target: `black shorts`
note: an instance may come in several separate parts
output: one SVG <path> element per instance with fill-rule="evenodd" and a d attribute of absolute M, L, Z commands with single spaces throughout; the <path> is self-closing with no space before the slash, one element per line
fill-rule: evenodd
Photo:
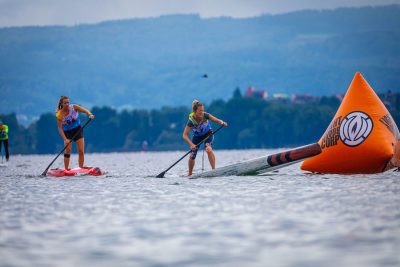
<path fill-rule="evenodd" d="M 202 136 L 193 136 L 192 141 L 195 144 L 197 144 L 204 140 L 203 147 L 211 146 L 214 139 L 213 131 L 211 129 L 209 132 Z M 196 158 L 198 150 L 201 146 L 201 145 L 193 151 L 190 152 L 190 159 L 194 160 Z"/>
<path fill-rule="evenodd" d="M 71 140 L 78 131 L 80 131 L 75 137 L 75 138 L 72 140 L 76 142 L 78 140 L 84 137 L 83 132 L 83 128 L 81 131 L 81 126 L 79 124 L 79 126 L 70 130 L 66 131 L 64 131 L 64 133 L 67 138 L 67 139 Z"/>

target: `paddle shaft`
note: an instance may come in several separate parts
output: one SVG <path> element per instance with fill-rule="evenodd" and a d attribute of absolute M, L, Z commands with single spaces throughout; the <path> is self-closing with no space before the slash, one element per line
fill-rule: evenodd
<path fill-rule="evenodd" d="M 64 146 L 64 147 L 48 166 L 42 174 L 42 176 L 46 176 L 46 175 L 48 171 L 51 166 L 56 160 L 66 149 L 72 142 L 75 137 L 78 136 L 83 129 L 88 125 L 91 120 L 90 118 L 81 128 L 80 130 L 75 133 L 68 143 L 68 144 Z"/>
<path fill-rule="evenodd" d="M 189 154 L 193 151 L 191 150 L 190 150 L 185 154 L 181 157 L 181 158 L 168 168 L 164 171 L 160 173 L 160 174 L 155 177 L 157 178 L 163 178 L 166 172 L 168 171 L 178 163 Z M 198 147 L 206 140 L 212 135 L 215 135 L 218 131 L 224 127 L 224 125 L 221 125 L 216 131 L 208 135 L 202 140 L 197 144 L 196 143 L 196 147 Z"/>

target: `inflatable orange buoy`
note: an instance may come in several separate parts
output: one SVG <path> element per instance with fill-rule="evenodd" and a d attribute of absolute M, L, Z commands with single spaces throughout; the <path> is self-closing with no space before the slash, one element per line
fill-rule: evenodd
<path fill-rule="evenodd" d="M 361 74 L 357 72 L 336 114 L 322 137 L 318 142 L 322 149 L 322 153 L 312 158 L 305 160 L 301 166 L 301 169 L 313 172 L 345 174 L 355 174 L 378 173 L 396 167 L 400 167 L 400 133 L 392 117 L 382 102 Z"/>

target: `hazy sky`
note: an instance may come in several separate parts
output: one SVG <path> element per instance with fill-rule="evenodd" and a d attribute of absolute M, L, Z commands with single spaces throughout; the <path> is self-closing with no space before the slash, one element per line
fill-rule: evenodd
<path fill-rule="evenodd" d="M 94 23 L 107 20 L 134 18 L 153 17 L 168 14 L 200 14 L 201 17 L 216 17 L 220 16 L 243 17 L 248 17 L 255 16 L 267 13 L 274 14 L 287 12 L 304 9 L 332 9 L 338 7 L 381 5 L 392 4 L 400 4 L 400 0 L 142 0 L 24 0 L 0 0 L 0 27 L 11 26 L 40 25 L 71 25 L 85 23 Z"/>

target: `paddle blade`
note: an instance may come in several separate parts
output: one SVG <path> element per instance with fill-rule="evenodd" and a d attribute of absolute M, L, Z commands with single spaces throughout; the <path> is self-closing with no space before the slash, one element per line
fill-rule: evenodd
<path fill-rule="evenodd" d="M 157 178 L 164 178 L 165 172 L 166 171 L 162 172 L 155 177 Z"/>

